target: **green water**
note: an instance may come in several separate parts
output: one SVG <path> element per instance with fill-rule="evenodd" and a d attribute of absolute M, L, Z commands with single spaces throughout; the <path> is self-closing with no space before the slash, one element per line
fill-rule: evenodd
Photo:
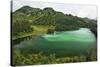
<path fill-rule="evenodd" d="M 47 34 L 42 37 L 49 41 L 72 41 L 85 42 L 94 42 L 95 41 L 95 37 L 94 36 L 89 29 L 81 28 L 80 30 L 74 31 L 68 31 L 60 32 L 56 32 L 56 34 L 52 35 L 54 34 L 50 35 L 47 35 Z"/>
<path fill-rule="evenodd" d="M 81 28 L 78 30 L 72 31 L 68 31 L 56 32 L 53 34 L 46 34 L 36 37 L 33 38 L 27 41 L 24 41 L 19 44 L 16 46 L 14 47 L 20 49 L 20 50 L 29 51 L 34 53 L 40 51 L 44 52 L 45 54 L 49 54 L 64 55 L 73 55 L 86 54 L 88 52 L 92 51 L 96 49 L 96 41 L 95 37 L 91 31 L 89 29 L 85 28 Z"/>

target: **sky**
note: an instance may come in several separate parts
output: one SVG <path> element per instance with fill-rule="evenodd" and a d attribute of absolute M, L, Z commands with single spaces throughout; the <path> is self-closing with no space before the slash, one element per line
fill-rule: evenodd
<path fill-rule="evenodd" d="M 52 7 L 55 11 L 59 11 L 64 13 L 65 14 L 71 14 L 75 16 L 82 17 L 86 17 L 92 19 L 97 19 L 97 6 L 93 5 L 89 5 L 75 4 L 70 4 L 64 3 L 66 4 L 62 3 L 56 3 L 46 2 L 32 1 L 22 1 L 24 0 L 20 1 L 15 0 L 14 2 L 13 0 L 13 12 L 20 8 L 24 6 L 30 6 L 34 8 L 38 8 L 42 9 L 46 7 Z"/>

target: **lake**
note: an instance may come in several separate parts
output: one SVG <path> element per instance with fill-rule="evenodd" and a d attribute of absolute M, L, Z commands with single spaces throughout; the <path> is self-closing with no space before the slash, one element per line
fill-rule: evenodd
<path fill-rule="evenodd" d="M 28 40 L 25 40 L 18 44 L 14 46 L 15 48 L 20 50 L 24 51 L 28 52 L 27 51 L 35 53 L 41 51 L 45 53 L 46 54 L 55 54 L 59 56 L 60 54 L 61 56 L 68 55 L 74 55 L 87 54 L 89 52 L 96 50 L 96 39 L 93 33 L 87 28 L 80 28 L 79 30 L 69 31 L 56 32 L 52 34 L 44 34 L 40 36 L 34 37 Z"/>

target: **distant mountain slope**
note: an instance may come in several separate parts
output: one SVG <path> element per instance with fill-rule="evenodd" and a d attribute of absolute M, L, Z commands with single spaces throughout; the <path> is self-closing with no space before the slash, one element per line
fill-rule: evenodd
<path fill-rule="evenodd" d="M 90 19 L 86 18 L 82 18 L 75 16 L 74 16 L 70 14 L 64 14 L 61 12 L 56 11 L 52 8 L 48 7 L 43 9 L 43 10 L 39 8 L 33 8 L 29 6 L 25 6 L 21 8 L 12 13 L 13 17 L 13 23 L 12 21 L 13 25 L 13 31 L 14 35 L 17 35 L 17 33 L 22 32 L 28 32 L 32 31 L 31 25 L 50 25 L 55 26 L 55 30 L 57 31 L 72 30 L 77 29 L 81 27 L 90 28 L 90 29 L 95 31 L 96 34 L 97 29 L 96 31 L 97 25 L 97 20 Z"/>

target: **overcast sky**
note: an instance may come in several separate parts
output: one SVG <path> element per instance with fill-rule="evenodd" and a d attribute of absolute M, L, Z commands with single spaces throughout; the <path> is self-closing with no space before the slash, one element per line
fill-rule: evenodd
<path fill-rule="evenodd" d="M 30 6 L 36 8 L 41 8 L 42 9 L 46 7 L 52 7 L 54 10 L 63 12 L 65 14 L 71 14 L 75 16 L 83 17 L 87 17 L 92 19 L 96 19 L 97 17 L 97 6 L 91 5 L 87 5 L 73 4 L 69 4 L 55 3 L 46 2 L 32 1 L 13 1 L 13 11 L 14 11 L 24 6 Z"/>

